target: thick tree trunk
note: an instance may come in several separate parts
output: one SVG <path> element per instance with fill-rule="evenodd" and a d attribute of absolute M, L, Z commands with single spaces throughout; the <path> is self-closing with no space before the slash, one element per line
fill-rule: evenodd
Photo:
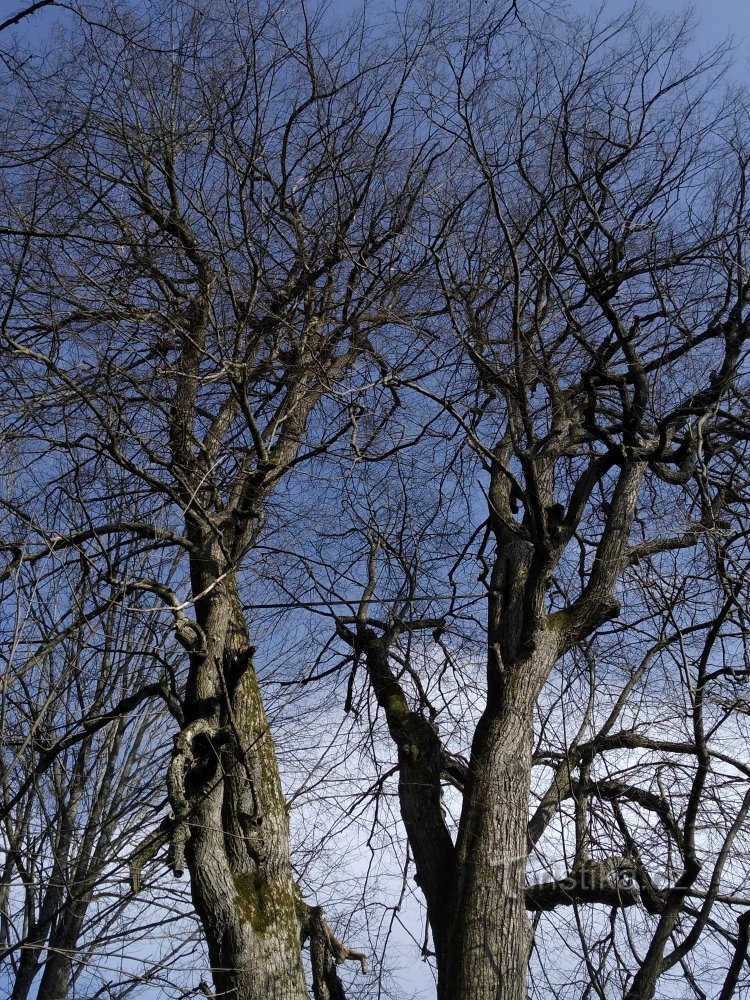
<path fill-rule="evenodd" d="M 518 660 L 509 673 L 503 670 L 498 652 L 491 648 L 489 670 L 505 675 L 494 683 L 492 699 L 476 731 L 464 791 L 464 803 L 458 839 L 454 848 L 439 805 L 442 759 L 438 733 L 420 713 L 410 709 L 399 681 L 388 663 L 389 634 L 379 640 L 370 629 L 360 629 L 357 636 L 342 625 L 339 633 L 364 656 L 376 696 L 387 717 L 389 730 L 398 749 L 399 787 L 402 815 L 412 849 L 418 883 L 424 893 L 435 947 L 439 1000 L 527 1000 L 526 973 L 532 932 L 526 914 L 524 885 L 533 730 L 531 712 L 537 687 L 554 659 L 554 644 L 541 632 L 535 637 L 533 662 Z"/>
<path fill-rule="evenodd" d="M 306 1000 L 307 994 L 301 962 L 300 927 L 289 857 L 287 818 L 272 743 L 255 680 L 251 666 L 242 677 L 232 703 L 252 778 L 248 776 L 245 763 L 233 745 L 220 753 L 221 771 L 205 795 L 199 796 L 192 816 L 186 854 L 194 902 L 204 926 L 217 994 L 235 1000 Z"/>
<path fill-rule="evenodd" d="M 544 580 L 549 560 L 539 557 L 532 544 L 497 524 L 498 552 L 493 567 L 488 608 L 487 704 L 474 735 L 456 847 L 457 906 L 453 937 L 455 944 L 447 968 L 440 973 L 440 1000 L 527 1000 L 527 966 L 533 934 L 526 913 L 524 893 L 533 734 L 533 705 L 558 653 L 558 642 L 545 626 Z M 500 510 L 509 501 L 496 491 L 494 498 Z"/>
<path fill-rule="evenodd" d="M 440 1000 L 527 1000 L 526 970 L 531 942 L 531 929 L 526 914 L 524 899 L 527 812 L 529 797 L 532 725 L 526 714 L 510 712 L 495 718 L 485 718 L 478 728 L 472 754 L 471 774 L 457 847 L 459 895 L 456 915 L 454 952 L 449 968 L 441 978 Z"/>
<path fill-rule="evenodd" d="M 173 859 L 177 871 L 185 862 L 190 874 L 193 901 L 204 926 L 216 992 L 224 1000 L 308 1000 L 301 958 L 300 907 L 289 858 L 288 820 L 274 747 L 252 662 L 252 650 L 232 575 L 217 580 L 207 596 L 195 604 L 200 633 L 191 654 L 191 676 L 186 705 L 186 726 L 177 738 L 170 776 L 170 794 L 177 821 L 173 842 Z"/>

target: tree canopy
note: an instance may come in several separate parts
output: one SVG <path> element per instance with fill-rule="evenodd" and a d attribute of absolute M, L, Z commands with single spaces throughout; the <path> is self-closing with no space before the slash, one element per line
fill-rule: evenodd
<path fill-rule="evenodd" d="M 439 999 L 738 997 L 747 985 L 750 923 L 747 602 L 750 283 L 747 268 L 748 95 L 725 86 L 726 48 L 695 56 L 688 17 L 655 20 L 644 9 L 571 17 L 537 3 L 471 3 L 459 11 L 404 5 L 347 19 L 303 2 L 178 2 L 71 10 L 44 59 L 17 46 L 6 59 L 0 110 L 0 509 L 0 694 L 0 979 L 14 1000 L 170 995 L 275 1000 L 399 997 L 417 985 L 397 967 L 410 939 Z"/>

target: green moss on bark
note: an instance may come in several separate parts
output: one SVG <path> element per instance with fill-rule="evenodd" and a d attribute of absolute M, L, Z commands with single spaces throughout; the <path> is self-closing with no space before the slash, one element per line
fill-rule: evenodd
<path fill-rule="evenodd" d="M 299 947 L 299 923 L 294 896 L 287 879 L 264 879 L 259 872 L 234 876 L 236 895 L 235 901 L 237 908 L 258 935 L 274 934 L 280 938 L 284 937 L 291 947 Z"/>

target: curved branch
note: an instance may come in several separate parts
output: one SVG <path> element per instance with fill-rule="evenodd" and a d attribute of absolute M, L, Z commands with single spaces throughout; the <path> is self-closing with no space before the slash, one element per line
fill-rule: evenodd
<path fill-rule="evenodd" d="M 37 2 L 11 16 L 11 17 L 0 23 L 0 32 L 8 28 L 17 24 L 22 20 L 31 15 L 40 9 L 55 4 L 57 0 L 39 0 Z"/>

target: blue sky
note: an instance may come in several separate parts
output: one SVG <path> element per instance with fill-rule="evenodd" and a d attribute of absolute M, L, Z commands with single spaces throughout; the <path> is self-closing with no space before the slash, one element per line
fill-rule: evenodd
<path fill-rule="evenodd" d="M 739 82 L 750 82 L 750 4 L 745 0 L 696 0 L 692 3 L 681 3 L 676 0 L 646 0 L 642 6 L 661 16 L 668 16 L 691 6 L 697 19 L 696 44 L 701 48 L 709 48 L 724 41 L 731 35 L 736 49 L 733 77 Z M 566 4 L 570 9 L 584 11 L 598 5 L 592 3 L 588 0 L 572 0 Z M 610 9 L 623 9 L 632 5 L 621 0 L 612 0 L 606 4 Z"/>
<path fill-rule="evenodd" d="M 738 45 L 738 74 L 750 76 L 750 6 L 746 0 L 697 0 L 692 5 L 701 23 L 697 38 L 699 44 L 709 46 L 718 42 L 731 33 Z M 668 15 L 687 6 L 674 0 L 649 0 L 645 6 L 658 13 Z M 49 19 L 49 12 L 45 10 L 38 13 L 29 20 L 25 29 L 28 38 L 43 31 Z M 0 0 L 0 22 L 31 3 L 31 0 Z M 574 10 L 586 10 L 593 6 L 588 0 L 570 0 L 559 4 L 561 8 L 566 6 Z M 347 9 L 353 9 L 359 5 L 350 0 L 338 0 L 338 6 Z M 607 4 L 614 8 L 621 8 L 627 5 L 620 0 Z"/>

